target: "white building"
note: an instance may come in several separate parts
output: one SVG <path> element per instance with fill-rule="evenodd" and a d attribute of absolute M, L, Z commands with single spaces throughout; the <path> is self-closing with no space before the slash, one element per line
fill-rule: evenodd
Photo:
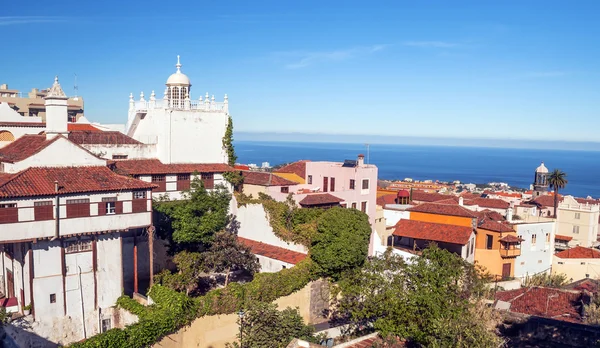
<path fill-rule="evenodd" d="M 550 273 L 552 266 L 552 257 L 554 253 L 555 233 L 555 223 L 552 221 L 548 222 L 528 223 L 520 223 L 512 225 L 521 239 L 521 254 L 515 259 L 514 273 L 514 277 L 519 278 L 523 278 L 543 273 Z"/>

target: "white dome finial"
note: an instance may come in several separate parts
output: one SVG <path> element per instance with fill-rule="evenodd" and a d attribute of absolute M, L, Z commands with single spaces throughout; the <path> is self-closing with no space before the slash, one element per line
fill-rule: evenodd
<path fill-rule="evenodd" d="M 180 59 L 180 55 L 177 55 L 177 65 L 176 63 L 177 72 L 181 73 L 180 72 L 180 69 L 182 65 L 181 66 Z"/>

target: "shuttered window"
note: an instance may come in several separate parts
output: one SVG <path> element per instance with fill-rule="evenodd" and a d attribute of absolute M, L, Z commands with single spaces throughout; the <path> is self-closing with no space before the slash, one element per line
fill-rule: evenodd
<path fill-rule="evenodd" d="M 7 203 L 3 204 L 0 204 L 0 223 L 13 223 L 18 222 L 18 211 L 17 204 L 15 203 Z"/>
<path fill-rule="evenodd" d="M 53 201 L 49 200 L 47 201 L 42 201 L 34 202 L 34 220 L 37 221 L 50 220 L 54 219 L 53 209 L 54 211 Z"/>
<path fill-rule="evenodd" d="M 67 205 L 66 204 L 67 212 L 67 218 L 86 217 L 90 217 L 90 206 L 89 199 L 72 199 L 66 201 Z"/>
<path fill-rule="evenodd" d="M 206 189 L 213 189 L 214 187 L 214 174 L 212 173 L 202 173 L 201 176 L 202 182 L 203 182 Z"/>

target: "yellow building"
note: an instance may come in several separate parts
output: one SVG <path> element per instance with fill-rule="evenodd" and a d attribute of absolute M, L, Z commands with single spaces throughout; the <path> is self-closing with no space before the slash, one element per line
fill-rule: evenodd
<path fill-rule="evenodd" d="M 517 235 L 515 230 L 509 225 L 496 221 L 490 219 L 484 216 L 479 221 L 477 229 L 475 260 L 476 263 L 484 267 L 490 274 L 496 278 L 508 278 L 514 276 L 515 260 L 521 253 L 520 244 L 521 246 L 521 240 Z"/>
<path fill-rule="evenodd" d="M 573 248 L 562 251 L 553 255 L 552 274 L 565 274 L 570 281 L 575 281 L 586 278 L 598 279 L 600 276 L 600 251 L 595 249 L 578 246 Z"/>
<path fill-rule="evenodd" d="M 48 93 L 48 89 L 41 90 L 34 88 L 28 93 L 22 93 L 17 90 L 9 89 L 7 84 L 0 84 L 0 102 L 5 102 L 22 116 L 37 116 L 42 118 L 45 122 L 46 110 L 44 99 Z M 70 97 L 67 102 L 67 106 L 68 122 L 75 122 L 84 114 L 84 102 L 82 97 Z"/>

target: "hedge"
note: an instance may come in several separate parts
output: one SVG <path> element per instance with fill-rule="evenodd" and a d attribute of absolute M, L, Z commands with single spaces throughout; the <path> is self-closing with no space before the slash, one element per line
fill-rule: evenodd
<path fill-rule="evenodd" d="M 198 298 L 192 298 L 159 284 L 153 285 L 148 294 L 156 304 L 146 307 L 124 296 L 120 297 L 117 302 L 119 306 L 139 316 L 139 322 L 122 329 L 113 329 L 71 346 L 79 348 L 100 347 L 116 347 L 139 348 L 150 346 L 165 336 L 174 332 L 189 324 L 197 318 L 208 315 L 225 314 L 231 314 L 249 306 L 252 302 L 272 302 L 278 298 L 289 295 L 301 289 L 311 281 L 317 279 L 312 261 L 308 258 L 298 263 L 295 267 L 275 273 L 258 273 L 251 282 L 245 284 L 231 283 L 225 288 L 213 290 Z"/>

